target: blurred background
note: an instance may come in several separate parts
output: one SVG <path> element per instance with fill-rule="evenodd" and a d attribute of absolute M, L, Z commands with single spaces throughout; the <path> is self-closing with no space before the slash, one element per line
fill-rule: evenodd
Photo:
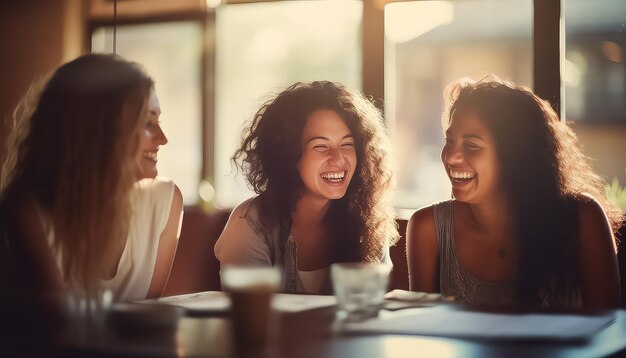
<path fill-rule="evenodd" d="M 0 3 L 0 111 L 0 140 L 4 143 L 7 133 L 6 121 L 29 86 L 61 64 L 87 52 L 112 52 L 115 41 L 116 52 L 143 65 L 155 80 L 162 107 L 161 124 L 170 142 L 159 153 L 159 174 L 173 178 L 182 190 L 186 204 L 229 209 L 252 194 L 229 160 L 241 138 L 242 128 L 266 99 L 296 81 L 333 80 L 362 91 L 384 110 L 385 120 L 397 152 L 399 186 L 396 201 L 399 217 L 405 217 L 418 207 L 450 197 L 450 188 L 438 156 L 443 145 L 440 117 L 443 107 L 442 91 L 449 82 L 464 76 L 479 78 L 492 73 L 535 89 L 543 97 L 549 99 L 565 119 L 571 121 L 598 173 L 614 185 L 611 190 L 617 201 L 626 180 L 626 27 L 626 5 L 623 0 L 466 0 L 444 1 L 328 0 L 298 1 L 196 0 L 117 0 L 117 17 L 113 0 L 5 0 Z"/>

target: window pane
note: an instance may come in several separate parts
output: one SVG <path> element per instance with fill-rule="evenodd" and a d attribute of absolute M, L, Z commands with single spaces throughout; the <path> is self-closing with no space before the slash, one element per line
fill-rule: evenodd
<path fill-rule="evenodd" d="M 399 192 L 396 199 L 396 205 L 403 217 L 402 208 L 413 209 L 433 202 L 450 198 L 451 188 L 440 160 L 440 152 L 444 144 L 440 118 L 444 104 L 442 93 L 447 84 L 456 79 L 467 76 L 479 79 L 488 74 L 495 74 L 528 86 L 532 86 L 532 0 L 493 0 L 489 1 L 421 1 L 394 3 L 385 6 L 385 115 L 391 127 L 398 153 L 397 157 L 400 167 L 398 174 Z"/>
<path fill-rule="evenodd" d="M 189 21 L 165 23 L 118 26 L 116 43 L 117 53 L 129 60 L 135 61 L 143 65 L 155 81 L 155 85 L 162 109 L 161 124 L 169 142 L 159 150 L 159 175 L 172 178 L 180 188 L 183 195 L 185 204 L 195 204 L 198 199 L 198 186 L 201 175 L 202 155 L 201 49 L 203 36 L 201 24 Z M 112 52 L 112 27 L 96 29 L 92 36 L 92 51 L 97 52 Z"/>
<path fill-rule="evenodd" d="M 587 155 L 594 159 L 594 169 L 610 182 L 617 177 L 623 186 L 626 182 L 626 157 L 622 154 L 626 152 L 626 3 L 622 0 L 563 0 L 563 13 L 565 21 L 565 30 L 566 56 L 563 66 L 562 77 L 565 88 L 565 98 L 566 118 L 576 122 L 575 128 Z"/>
<path fill-rule="evenodd" d="M 626 122 L 626 62 L 624 58 L 626 46 L 626 4 L 621 0 L 596 0 L 591 2 L 583 0 L 565 0 L 563 7 L 566 26 L 566 58 L 563 70 L 563 80 L 566 90 L 566 111 L 568 120 L 602 122 Z"/>
<path fill-rule="evenodd" d="M 357 90 L 361 87 L 361 68 L 360 29 L 362 13 L 362 2 L 353 0 L 340 2 L 330 1 L 306 1 L 227 5 L 218 8 L 216 16 L 216 85 L 215 168 L 216 205 L 231 207 L 253 194 L 245 185 L 245 178 L 231 167 L 230 158 L 240 142 L 243 123 L 250 120 L 262 103 L 271 95 L 298 81 L 328 80 L 337 81 Z"/>

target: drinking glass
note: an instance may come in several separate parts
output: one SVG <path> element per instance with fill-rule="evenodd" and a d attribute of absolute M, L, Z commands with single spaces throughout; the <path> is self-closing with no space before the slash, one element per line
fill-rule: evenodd
<path fill-rule="evenodd" d="M 334 290 L 338 301 L 339 313 L 340 318 L 350 321 L 356 321 L 375 316 L 377 315 L 384 302 L 384 295 L 387 289 L 391 267 L 389 265 L 377 263 L 336 263 L 331 265 L 331 274 Z"/>

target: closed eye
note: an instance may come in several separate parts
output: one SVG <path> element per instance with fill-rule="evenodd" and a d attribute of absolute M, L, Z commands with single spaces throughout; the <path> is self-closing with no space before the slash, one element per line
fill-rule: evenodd
<path fill-rule="evenodd" d="M 465 143 L 465 148 L 467 148 L 469 150 L 477 150 L 481 148 L 481 147 L 473 143 Z"/>

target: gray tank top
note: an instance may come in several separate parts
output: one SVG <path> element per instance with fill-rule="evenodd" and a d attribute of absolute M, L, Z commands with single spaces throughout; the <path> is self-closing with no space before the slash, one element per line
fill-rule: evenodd
<path fill-rule="evenodd" d="M 466 303 L 492 306 L 515 305 L 519 303 L 515 290 L 516 281 L 513 279 L 497 282 L 484 281 L 475 277 L 460 264 L 456 253 L 455 244 L 453 210 L 453 200 L 441 202 L 433 205 L 434 222 L 439 251 L 440 273 L 440 292 L 447 296 L 454 296 L 459 300 Z M 575 290 L 569 295 L 559 296 L 553 293 L 546 294 L 542 303 L 542 307 L 579 308 L 583 306 L 579 288 Z"/>
<path fill-rule="evenodd" d="M 443 295 L 454 296 L 460 301 L 471 304 L 490 305 L 515 305 L 517 301 L 515 293 L 515 280 L 509 280 L 498 282 L 491 282 L 478 279 L 466 270 L 460 263 L 456 254 L 454 234 L 453 201 L 445 201 L 433 205 L 434 221 L 439 250 L 440 276 L 440 290 Z"/>

